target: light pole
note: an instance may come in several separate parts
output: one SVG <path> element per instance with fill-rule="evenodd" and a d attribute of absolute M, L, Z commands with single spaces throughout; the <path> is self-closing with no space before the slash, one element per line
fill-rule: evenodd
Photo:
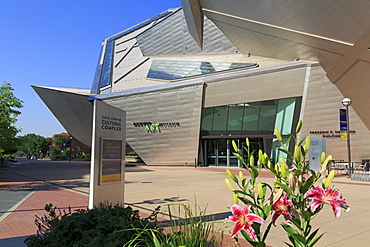
<path fill-rule="evenodd" d="M 342 101 L 342 105 L 346 107 L 346 112 L 347 128 L 346 133 L 347 131 L 347 143 L 348 155 L 349 173 L 349 177 L 351 177 L 352 171 L 351 155 L 350 144 L 350 132 L 349 115 L 349 106 L 351 105 L 352 101 L 348 98 L 344 98 Z"/>

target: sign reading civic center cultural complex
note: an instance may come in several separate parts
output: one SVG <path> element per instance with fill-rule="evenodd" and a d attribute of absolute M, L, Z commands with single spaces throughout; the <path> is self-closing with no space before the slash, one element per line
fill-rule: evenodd
<path fill-rule="evenodd" d="M 125 142 L 126 120 L 126 113 L 122 110 L 109 105 L 99 100 L 94 99 L 93 103 L 94 105 L 93 109 L 92 152 L 91 160 L 90 179 L 89 208 L 98 207 L 103 203 L 115 205 L 124 203 L 124 172 Z"/>

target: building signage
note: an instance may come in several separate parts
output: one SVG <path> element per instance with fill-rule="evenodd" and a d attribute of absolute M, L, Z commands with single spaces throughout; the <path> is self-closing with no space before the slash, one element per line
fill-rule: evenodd
<path fill-rule="evenodd" d="M 99 100 L 94 100 L 93 124 L 91 158 L 90 181 L 89 204 L 89 208 L 98 207 L 101 203 L 124 204 L 124 183 L 125 147 L 126 117 L 125 111 L 114 107 Z"/>
<path fill-rule="evenodd" d="M 348 136 L 347 135 L 348 131 L 347 110 L 348 109 L 339 109 L 340 128 L 341 132 L 340 135 L 342 140 L 348 140 Z"/>
<path fill-rule="evenodd" d="M 101 126 L 102 129 L 106 130 L 121 131 L 121 119 L 119 118 L 112 117 L 103 115 L 102 117 Z"/>
<path fill-rule="evenodd" d="M 101 172 L 101 183 L 106 183 L 117 182 L 121 181 L 121 177 L 122 151 L 122 140 L 102 139 L 102 149 Z"/>
<path fill-rule="evenodd" d="M 310 169 L 314 170 L 316 173 L 320 170 L 321 166 L 321 158 L 322 152 L 326 152 L 326 138 L 314 137 L 310 137 L 310 141 L 311 145 L 309 151 L 309 159 Z"/>
<path fill-rule="evenodd" d="M 341 138 L 341 133 L 342 135 L 343 131 L 325 130 L 323 131 L 309 131 L 310 135 L 322 135 L 323 138 Z M 356 131 L 354 130 L 350 130 L 349 133 L 352 134 L 356 134 Z"/>
<path fill-rule="evenodd" d="M 174 128 L 180 128 L 181 126 L 179 122 L 175 122 L 157 123 L 157 124 L 150 122 L 134 122 L 133 125 L 134 127 L 138 127 L 143 128 L 149 133 L 161 133 L 162 128 L 163 129 Z"/>

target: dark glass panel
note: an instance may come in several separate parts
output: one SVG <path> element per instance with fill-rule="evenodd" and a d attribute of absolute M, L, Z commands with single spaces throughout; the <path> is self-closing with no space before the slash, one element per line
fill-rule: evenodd
<path fill-rule="evenodd" d="M 219 139 L 218 142 L 218 166 L 226 166 L 227 164 L 227 140 L 225 139 Z"/>
<path fill-rule="evenodd" d="M 213 122 L 212 135 L 225 135 L 226 133 L 227 118 L 227 114 L 228 106 L 226 105 L 227 106 L 222 106 L 214 107 Z"/>
<path fill-rule="evenodd" d="M 215 166 L 216 164 L 216 158 L 217 144 L 217 140 L 208 140 L 206 141 L 207 143 L 207 165 L 210 166 Z"/>
<path fill-rule="evenodd" d="M 255 102 L 251 103 L 246 103 L 244 108 L 243 123 L 242 130 L 242 134 L 254 135 L 257 134 L 257 130 L 259 118 L 260 106 L 261 102 Z"/>
<path fill-rule="evenodd" d="M 233 105 L 229 105 L 228 115 L 227 132 L 228 135 L 239 135 L 241 134 L 242 124 L 243 118 L 244 104 L 237 104 Z"/>
<path fill-rule="evenodd" d="M 260 119 L 259 118 L 258 130 L 258 134 L 273 134 L 274 132 L 275 122 L 277 107 L 277 100 L 272 100 L 268 101 L 265 101 L 261 102 Z"/>

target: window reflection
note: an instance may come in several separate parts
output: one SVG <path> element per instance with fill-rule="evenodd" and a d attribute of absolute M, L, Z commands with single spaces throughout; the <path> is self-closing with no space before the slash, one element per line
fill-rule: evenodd
<path fill-rule="evenodd" d="M 220 106 L 207 108 L 202 108 L 201 132 L 202 136 L 227 136 L 250 135 L 273 135 L 275 127 L 281 130 L 282 135 L 290 133 L 292 127 L 296 102 L 296 98 L 289 98 L 287 99 L 271 100 L 267 101 L 246 103 Z"/>
<path fill-rule="evenodd" d="M 181 78 L 200 75 L 229 70 L 241 68 L 255 67 L 258 66 L 256 63 L 231 63 L 211 62 L 189 61 L 180 61 L 158 60 L 154 60 L 148 73 L 146 77 L 151 78 L 169 80 L 181 79 Z"/>

